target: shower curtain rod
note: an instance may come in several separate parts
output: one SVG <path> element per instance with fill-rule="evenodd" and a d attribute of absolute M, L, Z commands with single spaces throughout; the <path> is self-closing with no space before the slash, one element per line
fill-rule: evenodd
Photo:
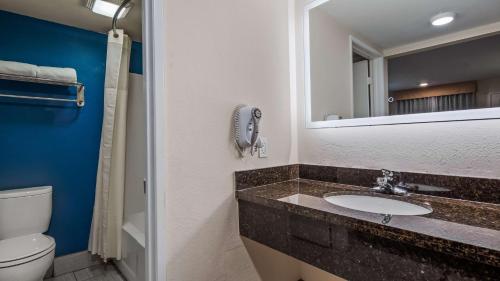
<path fill-rule="evenodd" d="M 115 13 L 113 17 L 112 24 L 113 35 L 116 39 L 118 36 L 118 35 L 116 31 L 116 26 L 118 18 L 118 16 L 123 9 L 128 5 L 131 0 L 124 0 L 119 7 Z"/>

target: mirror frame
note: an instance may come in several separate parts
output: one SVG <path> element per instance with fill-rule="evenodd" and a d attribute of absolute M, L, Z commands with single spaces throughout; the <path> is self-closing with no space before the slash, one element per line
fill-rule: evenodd
<path fill-rule="evenodd" d="M 500 119 L 500 107 L 427 113 L 383 116 L 322 121 L 312 121 L 311 97 L 310 48 L 309 11 L 323 4 L 333 0 L 315 0 L 305 5 L 303 16 L 304 63 L 305 111 L 306 128 L 331 128 L 352 127 L 403 124 L 422 123 L 463 121 L 472 120 L 477 120 Z M 390 49 L 384 52 L 383 59 L 395 56 L 412 53 L 419 50 L 447 45 L 453 43 L 482 37 L 500 32 L 500 21 L 492 24 L 469 29 L 433 38 L 427 40 Z M 357 40 L 351 35 L 350 45 Z"/>

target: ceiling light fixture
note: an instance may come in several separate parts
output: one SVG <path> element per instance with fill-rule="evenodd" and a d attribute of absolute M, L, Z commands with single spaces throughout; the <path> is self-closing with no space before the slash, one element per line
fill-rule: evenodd
<path fill-rule="evenodd" d="M 418 85 L 421 87 L 427 87 L 429 84 L 426 82 L 422 82 Z"/>
<path fill-rule="evenodd" d="M 112 18 L 118 9 L 119 8 L 119 4 L 108 1 L 102 0 L 88 0 L 87 2 L 87 6 L 92 12 L 105 16 L 110 17 Z M 118 19 L 124 18 L 128 13 L 132 6 L 132 4 L 130 3 L 122 9 L 119 15 L 118 14 Z"/>
<path fill-rule="evenodd" d="M 452 12 L 445 12 L 447 13 L 443 13 L 433 16 L 430 21 L 433 26 L 441 26 L 446 25 L 455 20 L 456 14 Z"/>

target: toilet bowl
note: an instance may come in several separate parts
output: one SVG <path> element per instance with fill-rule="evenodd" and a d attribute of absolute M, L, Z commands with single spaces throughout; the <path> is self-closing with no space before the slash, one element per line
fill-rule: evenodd
<path fill-rule="evenodd" d="M 4 240 L 0 240 L 0 281 L 38 281 L 42 280 L 44 275 L 51 265 L 54 258 L 55 241 L 52 237 L 41 234 L 33 234 Z"/>
<path fill-rule="evenodd" d="M 52 187 L 36 187 L 14 190 L 0 191 L 0 281 L 41 281 L 53 262 L 56 243 L 53 237 L 41 234 L 47 230 L 50 221 L 52 202 Z"/>

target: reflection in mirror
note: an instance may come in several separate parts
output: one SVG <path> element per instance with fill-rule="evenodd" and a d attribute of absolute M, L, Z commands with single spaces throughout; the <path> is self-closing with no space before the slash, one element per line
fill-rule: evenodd
<path fill-rule="evenodd" d="M 500 107 L 500 28 L 500 1 L 482 0 L 407 0 L 368 1 L 358 0 L 332 0 L 306 8 L 306 68 L 306 77 L 309 120 L 313 122 L 372 117 L 430 113 Z"/>
<path fill-rule="evenodd" d="M 389 96 L 390 104 L 389 109 L 390 115 L 473 109 L 477 108 L 494 107 L 500 107 L 500 34 L 487 37 L 399 57 L 388 59 Z"/>

